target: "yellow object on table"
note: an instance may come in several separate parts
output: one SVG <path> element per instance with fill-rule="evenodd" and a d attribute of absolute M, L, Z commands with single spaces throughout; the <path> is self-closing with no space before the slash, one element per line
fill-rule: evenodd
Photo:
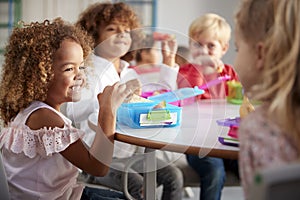
<path fill-rule="evenodd" d="M 250 103 L 249 99 L 245 96 L 244 96 L 242 104 L 240 107 L 239 112 L 241 120 L 242 119 L 247 116 L 247 115 L 255 110 L 254 106 Z"/>

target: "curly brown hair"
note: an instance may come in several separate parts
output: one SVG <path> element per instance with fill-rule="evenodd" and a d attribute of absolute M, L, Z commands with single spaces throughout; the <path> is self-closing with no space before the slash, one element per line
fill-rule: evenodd
<path fill-rule="evenodd" d="M 138 17 L 132 8 L 128 5 L 122 2 L 115 3 L 111 3 L 107 2 L 108 3 L 96 3 L 89 6 L 85 11 L 81 13 L 77 22 L 76 21 L 76 25 L 82 29 L 86 30 L 90 36 L 94 39 L 95 43 L 94 46 L 98 45 L 97 42 L 98 39 L 102 29 L 109 24 L 114 23 L 121 24 L 128 27 L 132 30 L 140 27 L 140 23 Z"/>
<path fill-rule="evenodd" d="M 85 31 L 79 29 L 73 25 L 66 22 L 59 18 L 55 18 L 52 23 L 48 19 L 41 23 L 37 22 L 33 22 L 29 24 L 22 24 L 14 29 L 11 35 L 7 47 L 6 45 L 5 60 L 2 69 L 2 78 L 0 84 L 0 115 L 6 126 L 22 109 L 23 109 L 29 106 L 32 101 L 44 101 L 46 98 L 49 84 L 54 76 L 52 67 L 54 54 L 60 47 L 63 40 L 70 39 L 81 45 L 85 59 L 91 51 L 92 40 Z"/>

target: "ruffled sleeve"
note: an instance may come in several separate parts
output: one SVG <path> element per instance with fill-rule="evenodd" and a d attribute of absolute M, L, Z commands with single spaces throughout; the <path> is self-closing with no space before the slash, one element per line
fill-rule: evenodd
<path fill-rule="evenodd" d="M 17 128 L 15 127 L 8 127 L 3 129 L 0 138 L 1 143 L 3 144 L 3 148 L 5 148 L 15 153 L 23 153 L 28 157 L 32 158 L 38 155 L 43 157 L 50 156 L 54 153 L 58 153 L 66 149 L 69 145 L 82 138 L 84 134 L 84 132 L 71 126 L 72 125 L 66 125 L 62 128 L 55 127 L 54 129 L 44 128 L 37 130 L 31 130 L 28 126 L 24 125 Z"/>

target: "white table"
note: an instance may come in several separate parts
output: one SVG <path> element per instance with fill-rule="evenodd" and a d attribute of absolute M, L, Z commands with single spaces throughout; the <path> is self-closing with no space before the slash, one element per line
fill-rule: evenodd
<path fill-rule="evenodd" d="M 239 117 L 239 105 L 228 104 L 225 100 L 205 100 L 189 105 L 184 106 L 182 112 L 182 123 L 179 127 L 165 128 L 152 128 L 134 129 L 127 126 L 118 124 L 115 136 L 116 140 L 140 146 L 146 147 L 145 162 L 145 199 L 155 199 L 156 177 L 156 168 L 155 149 L 183 153 L 192 154 L 202 156 L 209 156 L 223 158 L 237 159 L 239 148 L 225 145 L 218 142 L 218 136 L 221 135 L 227 134 L 228 128 L 217 125 L 216 120 L 221 119 Z M 93 114 L 88 118 L 94 125 L 97 121 L 97 114 Z"/>

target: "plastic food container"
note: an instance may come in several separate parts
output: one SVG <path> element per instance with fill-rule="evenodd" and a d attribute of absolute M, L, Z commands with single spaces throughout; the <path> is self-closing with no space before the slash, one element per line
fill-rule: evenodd
<path fill-rule="evenodd" d="M 151 97 L 156 95 L 165 93 L 166 92 L 171 92 L 171 90 L 167 90 L 163 89 L 162 90 L 152 91 L 142 92 L 142 95 L 141 96 L 145 98 L 151 98 Z M 184 99 L 184 100 L 172 102 L 168 102 L 171 104 L 177 106 L 182 106 L 181 103 L 183 101 L 187 99 Z M 193 98 L 195 97 L 190 97 Z M 188 99 L 190 99 L 189 97 Z"/>
<path fill-rule="evenodd" d="M 132 128 L 167 127 L 172 127 L 181 125 L 182 112 L 182 108 L 171 104 L 170 103 L 201 94 L 205 93 L 203 90 L 196 88 L 182 88 L 177 90 L 169 92 L 166 92 L 162 94 L 149 97 L 148 99 L 153 101 L 151 102 L 125 103 L 121 104 L 117 112 L 117 120 L 119 124 L 123 124 L 128 126 Z M 162 108 L 157 108 L 155 107 L 163 101 L 167 104 Z"/>
<path fill-rule="evenodd" d="M 181 124 L 181 118 L 182 108 L 177 106 L 172 105 L 167 103 L 165 108 L 153 108 L 160 102 L 154 101 L 155 102 L 132 103 L 123 103 L 118 110 L 117 115 L 117 119 L 118 123 L 124 124 L 132 128 L 168 127 L 177 126 Z"/>

